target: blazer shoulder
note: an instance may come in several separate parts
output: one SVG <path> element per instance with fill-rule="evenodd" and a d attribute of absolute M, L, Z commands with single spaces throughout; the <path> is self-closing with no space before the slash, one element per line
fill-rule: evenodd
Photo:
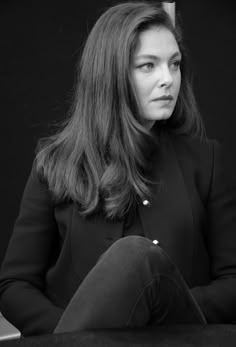
<path fill-rule="evenodd" d="M 211 139 L 201 139 L 196 137 L 192 137 L 184 135 L 171 135 L 170 139 L 182 172 L 185 182 L 194 182 L 193 184 L 196 186 L 199 192 L 200 196 L 202 196 L 203 200 L 206 200 L 208 196 L 211 189 L 212 181 L 216 171 L 216 166 L 218 169 L 220 161 L 221 153 L 220 145 L 217 140 Z"/>
<path fill-rule="evenodd" d="M 170 134 L 172 135 L 169 135 L 174 146 L 176 150 L 180 152 L 192 154 L 199 155 L 202 157 L 207 157 L 212 156 L 212 155 L 214 151 L 220 149 L 221 146 L 219 142 L 215 139 L 204 138 L 194 137 L 193 136 Z"/>
<path fill-rule="evenodd" d="M 191 165 L 205 171 L 212 170 L 212 168 L 216 159 L 218 160 L 221 152 L 221 146 L 218 140 L 205 138 L 203 139 L 196 137 L 192 137 L 185 135 L 172 135 L 171 133 L 170 137 L 173 147 L 179 160 L 186 163 L 186 165 Z"/>

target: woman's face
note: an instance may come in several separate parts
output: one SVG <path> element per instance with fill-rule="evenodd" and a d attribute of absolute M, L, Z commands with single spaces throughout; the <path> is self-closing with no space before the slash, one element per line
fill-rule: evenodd
<path fill-rule="evenodd" d="M 172 115 L 179 93 L 181 81 L 181 74 L 180 70 L 181 54 L 178 45 L 174 36 L 167 28 L 154 26 L 140 33 L 137 47 L 132 58 L 132 69 L 131 73 L 132 79 L 138 100 L 141 107 L 141 111 L 143 116 L 146 121 L 146 126 L 150 129 L 157 120 L 168 119 Z"/>

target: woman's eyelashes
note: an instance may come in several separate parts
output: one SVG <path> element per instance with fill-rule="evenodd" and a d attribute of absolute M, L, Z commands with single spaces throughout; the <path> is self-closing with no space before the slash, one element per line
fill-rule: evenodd
<path fill-rule="evenodd" d="M 136 67 L 139 68 L 141 71 L 148 72 L 152 70 L 153 70 L 154 66 L 155 66 L 153 62 L 148 62 L 141 64 Z"/>
<path fill-rule="evenodd" d="M 181 65 L 181 60 L 176 60 L 172 62 L 171 65 L 172 66 L 174 70 L 179 70 L 179 69 Z"/>
<path fill-rule="evenodd" d="M 139 64 L 135 67 L 138 69 L 142 71 L 143 72 L 151 72 L 154 68 L 158 66 L 159 64 L 152 62 L 144 62 L 146 63 Z M 179 59 L 169 63 L 169 68 L 175 71 L 179 70 L 181 64 L 181 60 Z"/>

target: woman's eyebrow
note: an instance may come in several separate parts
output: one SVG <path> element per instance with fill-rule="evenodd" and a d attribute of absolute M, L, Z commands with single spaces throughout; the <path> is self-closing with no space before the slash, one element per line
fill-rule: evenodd
<path fill-rule="evenodd" d="M 160 57 L 157 56 L 152 54 L 141 54 L 139 55 L 138 55 L 134 58 L 137 59 L 143 58 L 147 59 L 156 60 L 160 60 Z M 181 53 L 178 51 L 171 55 L 170 59 L 176 58 L 177 57 L 181 58 Z"/>

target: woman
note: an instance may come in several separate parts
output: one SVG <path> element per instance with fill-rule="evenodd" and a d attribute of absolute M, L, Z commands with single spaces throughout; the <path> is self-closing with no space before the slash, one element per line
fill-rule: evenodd
<path fill-rule="evenodd" d="M 120 4 L 109 9 L 101 16 L 90 33 L 80 60 L 77 91 L 70 118 L 60 132 L 40 143 L 34 165 L 24 193 L 20 211 L 2 269 L 0 283 L 2 313 L 25 335 L 88 329 L 133 327 L 175 323 L 227 323 L 236 319 L 236 237 L 236 194 L 227 184 L 221 164 L 218 145 L 204 137 L 204 128 L 198 112 L 186 70 L 186 59 L 180 32 L 159 5 L 142 2 Z"/>

